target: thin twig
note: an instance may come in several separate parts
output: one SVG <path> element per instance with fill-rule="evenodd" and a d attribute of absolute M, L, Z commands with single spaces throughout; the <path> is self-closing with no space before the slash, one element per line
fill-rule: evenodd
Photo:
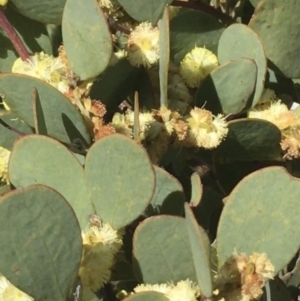
<path fill-rule="evenodd" d="M 235 23 L 234 19 L 233 19 L 229 16 L 223 13 L 219 10 L 201 1 L 194 2 L 190 2 L 174 0 L 171 5 L 174 6 L 183 7 L 201 11 L 205 12 L 211 15 L 225 24 L 228 25 Z"/>
<path fill-rule="evenodd" d="M 9 125 L 4 121 L 1 119 L 0 120 L 0 124 L 1 124 L 8 129 L 14 132 L 19 135 L 23 136 L 27 135 L 26 134 L 14 128 Z"/>
<path fill-rule="evenodd" d="M 121 25 L 115 21 L 112 17 L 108 17 L 108 22 L 110 26 L 116 30 L 124 33 L 128 35 L 129 35 L 131 31 L 127 28 Z"/>
<path fill-rule="evenodd" d="M 14 28 L 9 21 L 6 16 L 2 8 L 0 8 L 0 26 L 4 31 L 7 36 L 10 40 L 18 54 L 23 61 L 27 60 L 29 58 L 29 54 L 23 43 Z"/>

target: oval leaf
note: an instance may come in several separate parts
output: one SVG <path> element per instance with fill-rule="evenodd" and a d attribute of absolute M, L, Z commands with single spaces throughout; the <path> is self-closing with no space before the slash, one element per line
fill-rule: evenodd
<path fill-rule="evenodd" d="M 72 70 L 83 80 L 95 77 L 105 70 L 109 63 L 112 52 L 112 40 L 105 17 L 96 0 L 67 0 L 64 10 L 63 16 L 62 29 L 63 40 L 66 53 Z"/>
<path fill-rule="evenodd" d="M 162 16 L 166 5 L 170 4 L 173 0 L 159 0 L 161 1 L 153 0 L 118 0 L 118 1 L 129 15 L 134 19 L 140 22 L 150 21 L 154 26 Z"/>
<path fill-rule="evenodd" d="M 214 70 L 205 79 L 198 90 L 195 97 L 195 103 L 197 107 L 202 107 L 205 103 L 205 108 L 211 111 L 216 115 L 220 113 L 226 114 L 236 114 L 242 111 L 247 105 L 249 99 L 256 85 L 257 69 L 255 62 L 249 59 L 238 59 L 238 60 L 225 63 Z"/>
<path fill-rule="evenodd" d="M 64 7 L 66 0 L 32 0 L 28 1 L 18 0 L 9 0 L 17 9 L 20 13 L 29 18 L 43 23 L 50 24 L 61 24 L 62 15 Z"/>
<path fill-rule="evenodd" d="M 239 160 L 253 161 L 254 160 L 277 160 L 281 158 L 281 149 L 280 145 L 281 137 L 281 132 L 275 125 L 267 121 L 259 119 L 251 119 L 245 118 L 237 120 L 228 123 L 228 135 L 218 148 L 217 152 L 220 156 L 234 161 Z"/>
<path fill-rule="evenodd" d="M 300 228 L 300 209 L 299 205 L 300 181 L 290 176 L 284 168 L 272 166 L 256 171 L 247 176 L 236 186 L 227 199 L 226 204 L 222 212 L 218 228 L 217 237 L 217 249 L 219 260 L 219 266 L 222 266 L 235 250 L 239 253 L 245 252 L 248 256 L 254 252 L 266 253 L 271 262 L 275 268 L 275 274 L 286 266 L 293 257 L 299 248 L 298 232 L 290 230 Z"/>
<path fill-rule="evenodd" d="M 33 185 L 22 189 L 18 189 L 6 194 L 0 198 L 0 246 L 1 250 L 0 267 L 1 272 L 16 286 L 31 296 L 36 300 L 44 301 L 49 300 L 59 301 L 66 300 L 74 286 L 77 277 L 82 254 L 82 243 L 80 227 L 72 209 L 62 196 L 54 190 L 42 185 Z"/>
<path fill-rule="evenodd" d="M 175 282 L 189 278 L 191 281 L 196 281 L 197 277 L 192 259 L 192 253 L 185 219 L 180 217 L 166 216 L 162 216 L 152 217 L 139 224 L 134 234 L 133 243 L 133 257 L 134 255 L 133 267 L 136 275 L 141 282 L 152 284 L 169 282 L 171 281 Z"/>
<path fill-rule="evenodd" d="M 84 172 L 83 168 L 75 156 L 64 146 L 53 139 L 44 136 L 34 135 L 29 135 L 17 141 L 10 156 L 9 165 L 9 175 L 11 183 L 16 187 L 25 187 L 31 184 L 38 183 L 46 185 L 53 188 L 64 196 L 72 206 L 76 214 L 82 228 L 86 227 L 88 220 L 88 215 L 94 213 L 92 205 L 88 202 L 86 194 Z"/>
<path fill-rule="evenodd" d="M 154 166 L 155 176 L 155 190 L 152 198 L 148 208 L 147 209 L 147 214 L 150 215 L 159 214 L 182 215 L 183 211 L 185 197 L 184 195 L 182 186 L 178 180 L 170 174 L 163 169 L 156 166 Z"/>
<path fill-rule="evenodd" d="M 155 179 L 152 165 L 145 150 L 140 146 L 130 139 L 122 135 L 114 134 L 103 138 L 97 141 L 90 149 L 87 155 L 85 163 L 86 184 L 89 195 L 89 199 L 94 205 L 97 215 L 106 222 L 116 229 L 126 226 L 144 212 L 152 197 L 154 191 Z"/>
<path fill-rule="evenodd" d="M 76 138 L 81 140 L 84 144 L 89 145 L 90 143 L 90 137 L 82 116 L 72 103 L 61 93 L 56 89 L 48 84 L 40 80 L 30 76 L 15 74 L 0 74 L 0 90 L 5 96 L 5 101 L 13 113 L 14 113 L 32 127 L 34 127 L 34 122 L 32 98 L 32 92 L 33 88 L 36 88 L 38 93 L 42 112 L 43 112 L 45 123 L 48 135 L 70 145 Z"/>
<path fill-rule="evenodd" d="M 218 56 L 220 64 L 222 64 L 230 60 L 233 60 L 241 58 L 246 58 L 254 60 L 256 64 L 257 68 L 257 76 L 255 90 L 251 103 L 253 107 L 259 100 L 264 88 L 265 78 L 267 70 L 267 62 L 263 45 L 259 38 L 257 34 L 247 26 L 242 24 L 233 24 L 226 29 L 221 36 L 219 41 L 218 50 Z"/>
<path fill-rule="evenodd" d="M 300 2 L 297 0 L 290 0 L 287 5 L 283 0 L 263 0 L 258 4 L 249 25 L 260 37 L 265 47 L 267 57 L 270 61 L 274 70 L 281 72 L 288 78 L 300 78 L 300 72 L 299 67 L 300 61 L 300 46 L 297 38 L 300 34 L 299 20 L 300 8 Z"/>

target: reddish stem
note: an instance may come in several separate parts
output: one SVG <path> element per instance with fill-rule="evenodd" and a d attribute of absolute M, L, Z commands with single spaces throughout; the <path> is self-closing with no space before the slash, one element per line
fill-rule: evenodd
<path fill-rule="evenodd" d="M 0 10 L 0 26 L 4 31 L 7 36 L 10 40 L 21 59 L 24 61 L 28 59 L 30 55 L 29 54 L 23 43 L 14 28 L 9 21 L 3 11 L 1 7 Z"/>

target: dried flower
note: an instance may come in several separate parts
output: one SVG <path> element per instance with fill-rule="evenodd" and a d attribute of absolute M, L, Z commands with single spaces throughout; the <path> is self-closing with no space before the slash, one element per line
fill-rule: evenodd
<path fill-rule="evenodd" d="M 248 113 L 248 117 L 251 118 L 256 118 L 266 120 L 272 123 L 277 126 L 280 130 L 283 130 L 289 127 L 293 127 L 298 126 L 300 125 L 300 120 L 294 112 L 289 110 L 288 107 L 279 100 L 279 101 L 271 103 L 270 105 L 265 106 L 261 108 L 255 108 L 249 111 Z"/>
<path fill-rule="evenodd" d="M 7 301 L 11 300 L 16 301 L 31 301 L 35 300 L 33 298 L 22 291 L 20 290 L 12 284 L 2 275 L 0 277 L 0 300 Z"/>
<path fill-rule="evenodd" d="M 286 152 L 283 158 L 286 159 L 290 160 L 295 158 L 299 158 L 300 156 L 300 141 L 294 137 L 290 136 L 288 136 L 282 140 L 280 144 L 282 149 L 282 150 Z"/>
<path fill-rule="evenodd" d="M 157 27 L 153 28 L 150 22 L 143 22 L 135 28 L 130 34 L 128 40 L 127 47 L 128 45 L 128 59 L 131 64 L 138 67 L 141 66 L 148 68 L 157 62 L 159 58 L 159 31 Z"/>
<path fill-rule="evenodd" d="M 191 52 L 187 53 L 183 59 L 180 64 L 180 74 L 186 83 L 189 87 L 194 88 L 198 87 L 205 77 L 211 72 L 218 66 L 218 60 L 216 56 L 210 51 L 204 48 L 195 47 Z"/>
<path fill-rule="evenodd" d="M 1 181 L 7 184 L 9 184 L 8 166 L 8 162 L 10 157 L 11 152 L 8 150 L 0 146 L 0 177 Z"/>
<path fill-rule="evenodd" d="M 273 278 L 275 270 L 273 266 L 265 253 L 260 254 L 258 253 L 254 253 L 248 257 L 245 253 L 237 254 L 235 251 L 232 256 L 229 258 L 221 269 L 219 275 L 216 280 L 216 284 L 220 287 L 220 296 L 225 298 L 225 300 L 234 300 L 249 301 L 253 299 L 258 299 L 263 293 L 262 289 L 267 281 Z"/>
<path fill-rule="evenodd" d="M 190 111 L 190 116 L 186 120 L 188 124 L 189 128 L 188 137 L 188 142 L 192 145 L 205 148 L 210 149 L 217 147 L 226 136 L 228 132 L 227 124 L 224 117 L 220 114 L 214 117 L 211 112 L 207 110 L 196 107 Z"/>

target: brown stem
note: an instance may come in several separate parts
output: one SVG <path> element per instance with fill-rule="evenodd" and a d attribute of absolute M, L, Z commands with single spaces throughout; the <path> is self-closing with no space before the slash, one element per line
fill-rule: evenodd
<path fill-rule="evenodd" d="M 201 1 L 194 2 L 190 2 L 182 1 L 174 0 L 171 5 L 174 6 L 176 6 L 188 8 L 205 12 L 209 14 L 223 22 L 224 24 L 229 25 L 235 23 L 234 19 L 233 19 L 229 16 L 225 14 L 213 7 Z"/>
<path fill-rule="evenodd" d="M 116 30 L 124 33 L 128 35 L 129 35 L 131 31 L 127 28 L 117 23 L 113 18 L 109 17 L 108 18 L 108 22 L 110 26 Z"/>
<path fill-rule="evenodd" d="M 0 9 L 0 26 L 4 31 L 7 36 L 10 40 L 18 54 L 23 61 L 27 60 L 29 58 L 29 54 L 23 43 L 16 32 L 14 28 L 9 21 L 3 11 L 1 7 Z"/>

